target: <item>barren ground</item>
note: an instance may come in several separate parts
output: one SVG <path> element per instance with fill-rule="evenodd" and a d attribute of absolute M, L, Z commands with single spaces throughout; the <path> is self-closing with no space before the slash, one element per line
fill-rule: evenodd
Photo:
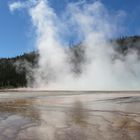
<path fill-rule="evenodd" d="M 58 91 L 5 91 L 1 91 L 0 94 L 0 140 L 139 140 L 140 138 L 140 92 L 94 92 Z"/>

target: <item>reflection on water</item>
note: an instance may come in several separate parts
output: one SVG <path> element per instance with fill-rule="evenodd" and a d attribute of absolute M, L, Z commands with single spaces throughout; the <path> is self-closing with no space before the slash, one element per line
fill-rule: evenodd
<path fill-rule="evenodd" d="M 24 117 L 28 117 L 35 120 L 39 120 L 39 114 L 37 110 L 35 109 L 33 105 L 34 101 L 29 99 L 14 99 L 16 100 L 12 100 L 6 101 L 6 100 L 2 102 L 0 102 L 0 112 L 12 114 L 20 115 Z"/>
<path fill-rule="evenodd" d="M 119 94 L 120 95 L 94 94 L 71 95 L 73 94 L 68 95 L 59 95 L 60 93 L 56 95 L 52 95 L 44 93 L 39 93 L 32 94 L 32 98 L 28 98 L 30 93 L 23 93 L 20 97 L 20 93 L 15 93 L 8 93 L 8 97 L 5 93 L 0 94 L 3 98 L 1 98 L 0 103 L 0 140 L 120 140 L 140 140 L 140 94 L 135 95 Z"/>

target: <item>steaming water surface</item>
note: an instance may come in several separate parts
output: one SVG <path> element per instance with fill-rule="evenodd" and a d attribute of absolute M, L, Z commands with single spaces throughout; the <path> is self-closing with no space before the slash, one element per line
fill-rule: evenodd
<path fill-rule="evenodd" d="M 35 92 L 31 91 L 27 92 L 20 91 L 18 92 L 0 92 L 0 140 L 102 140 L 119 140 L 140 140 L 140 96 L 139 92 L 75 92 L 62 91 L 57 92 L 53 91 L 52 92 L 42 91 Z"/>

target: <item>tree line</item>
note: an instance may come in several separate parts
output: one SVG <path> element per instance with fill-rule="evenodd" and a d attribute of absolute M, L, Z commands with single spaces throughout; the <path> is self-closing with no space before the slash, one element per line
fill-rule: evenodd
<path fill-rule="evenodd" d="M 37 51 L 32 51 L 34 52 L 26 53 L 25 53 L 22 55 L 11 58 L 0 58 L 0 88 L 11 88 L 26 87 L 27 85 L 27 77 L 28 69 L 26 66 L 27 63 L 30 67 L 32 69 L 37 66 L 37 62 L 39 57 L 39 55 Z M 133 36 L 131 37 L 121 37 L 115 40 L 114 40 L 110 42 L 116 43 L 118 47 L 116 49 L 118 52 L 124 55 L 131 49 L 139 50 L 137 51 L 140 52 L 140 36 Z M 71 56 L 71 61 L 73 64 L 73 69 L 74 69 L 76 73 L 80 73 L 80 68 L 79 70 L 80 64 L 85 60 L 82 60 L 84 55 L 84 48 L 79 44 L 74 47 L 70 47 L 70 51 L 72 51 Z M 78 66 L 77 68 L 77 64 L 78 62 Z"/>
<path fill-rule="evenodd" d="M 27 81 L 26 77 L 27 71 L 26 67 L 22 66 L 22 68 L 20 68 L 20 64 L 18 67 L 17 65 L 18 61 L 19 63 L 23 62 L 27 62 L 33 67 L 37 62 L 36 63 L 37 59 L 38 56 L 36 52 L 32 52 L 30 53 L 26 53 L 20 56 L 17 56 L 13 58 L 1 58 L 0 61 L 0 88 L 9 88 L 26 87 L 27 85 Z"/>

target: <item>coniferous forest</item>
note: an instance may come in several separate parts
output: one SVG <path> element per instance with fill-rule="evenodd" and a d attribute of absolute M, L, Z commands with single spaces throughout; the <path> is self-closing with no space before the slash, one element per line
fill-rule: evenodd
<path fill-rule="evenodd" d="M 20 56 L 17 56 L 13 58 L 1 58 L 0 61 L 0 88 L 13 88 L 22 87 L 26 87 L 27 83 L 26 73 L 28 72 L 27 66 L 24 65 L 27 64 L 25 65 L 29 64 L 31 67 L 35 67 L 33 66 L 37 63 L 36 61 L 37 57 L 37 53 L 36 52 L 32 52 L 30 53 L 26 53 Z"/>
<path fill-rule="evenodd" d="M 29 70 L 28 67 L 31 68 L 33 68 L 37 66 L 38 56 L 39 58 L 39 56 L 37 51 L 33 51 L 35 52 L 25 53 L 22 55 L 11 58 L 0 58 L 0 87 L 1 89 L 6 88 L 11 88 L 26 87 L 27 85 L 27 74 Z M 129 50 L 133 49 L 137 50 L 138 54 L 140 51 L 140 36 L 134 36 L 130 37 L 122 37 L 118 39 L 114 40 L 111 40 L 111 42 L 117 44 L 118 47 L 115 48 L 117 51 L 123 55 L 126 55 Z M 71 48 L 74 55 L 73 56 L 72 60 L 77 58 L 77 61 L 79 64 L 82 58 L 82 53 L 83 53 L 81 48 L 80 45 L 76 45 L 76 46 Z M 78 71 L 80 70 L 76 69 L 78 73 Z"/>

